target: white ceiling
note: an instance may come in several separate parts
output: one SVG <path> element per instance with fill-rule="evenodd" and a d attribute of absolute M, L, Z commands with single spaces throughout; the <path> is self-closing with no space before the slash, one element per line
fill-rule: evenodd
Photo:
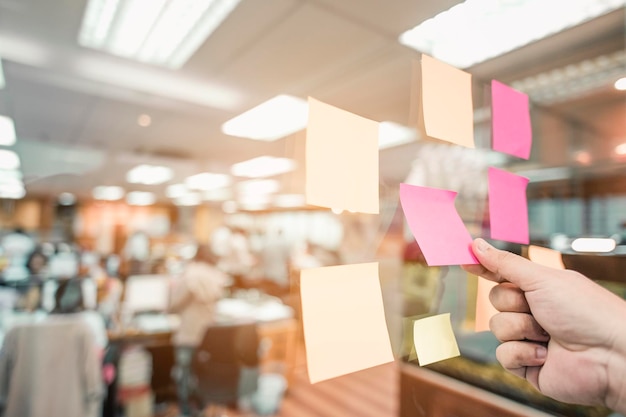
<path fill-rule="evenodd" d="M 141 189 L 163 192 L 164 186 L 132 186 L 123 182 L 126 171 L 138 163 L 163 163 L 176 169 L 178 175 L 172 182 L 201 171 L 227 172 L 231 164 L 264 154 L 303 158 L 303 132 L 269 143 L 224 136 L 220 130 L 221 123 L 279 93 L 315 98 L 375 120 L 409 123 L 411 63 L 420 54 L 397 43 L 397 35 L 458 2 L 449 0 L 340 0 L 244 0 L 181 70 L 168 70 L 140 64 L 80 47 L 76 40 L 86 0 L 0 0 L 0 49 L 7 85 L 0 93 L 0 113 L 14 118 L 19 142 L 16 147 L 21 157 L 29 194 L 51 194 L 68 191 L 87 197 L 93 186 L 103 184 L 124 185 L 128 190 Z M 480 80 L 495 78 L 507 83 L 543 71 L 615 51 L 624 50 L 624 10 L 620 10 L 468 69 Z M 560 104 L 541 107 L 579 122 L 600 133 L 588 137 L 588 143 L 575 142 L 578 149 L 606 142 L 598 148 L 610 153 L 613 142 L 626 141 L 626 94 L 613 90 L 609 81 L 604 86 Z M 381 181 L 394 185 L 407 176 L 417 143 L 381 151 L 380 162 Z M 303 191 L 301 171 L 284 177 L 286 191 Z M 147 112 L 154 123 L 145 129 L 137 125 L 137 116 Z M 549 140 L 551 132 L 539 126 L 534 138 Z M 538 159 L 547 166 L 554 163 L 548 151 Z M 564 145 L 574 143 L 566 138 Z"/>

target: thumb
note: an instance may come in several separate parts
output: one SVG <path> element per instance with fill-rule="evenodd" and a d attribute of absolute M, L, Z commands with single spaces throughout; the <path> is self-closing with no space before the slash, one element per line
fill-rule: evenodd
<path fill-rule="evenodd" d="M 549 268 L 532 262 L 520 256 L 514 254 L 510 252 L 497 249 L 481 238 L 476 238 L 472 244 L 472 250 L 479 261 L 481 265 L 470 265 L 463 267 L 469 272 L 474 274 L 496 282 L 509 281 L 518 287 L 523 291 L 531 291 L 541 286 L 546 279 L 553 271 Z"/>

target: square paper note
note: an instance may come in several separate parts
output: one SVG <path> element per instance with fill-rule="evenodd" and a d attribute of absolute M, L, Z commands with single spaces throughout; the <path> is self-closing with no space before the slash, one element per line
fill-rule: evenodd
<path fill-rule="evenodd" d="M 301 271 L 301 299 L 308 372 L 311 383 L 317 382 L 394 361 L 386 323 L 378 274 L 378 263 L 365 263 L 361 264 L 305 269 Z"/>
<path fill-rule="evenodd" d="M 414 338 L 415 348 L 420 366 L 426 365 L 461 355 L 452 329 L 449 313 L 446 313 L 421 319 L 414 322 Z"/>
<path fill-rule="evenodd" d="M 529 100 L 527 95 L 493 79 L 491 84 L 492 104 L 492 147 L 496 151 L 505 153 L 522 158 L 528 159 L 530 155 L 532 140 L 531 122 L 529 108 Z"/>

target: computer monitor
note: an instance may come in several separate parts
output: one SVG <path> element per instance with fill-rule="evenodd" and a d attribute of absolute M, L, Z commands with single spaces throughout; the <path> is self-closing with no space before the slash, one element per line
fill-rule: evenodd
<path fill-rule="evenodd" d="M 124 298 L 123 304 L 125 309 L 134 313 L 149 312 L 164 312 L 168 309 L 171 278 L 166 275 L 138 275 L 131 276 L 126 280 Z"/>

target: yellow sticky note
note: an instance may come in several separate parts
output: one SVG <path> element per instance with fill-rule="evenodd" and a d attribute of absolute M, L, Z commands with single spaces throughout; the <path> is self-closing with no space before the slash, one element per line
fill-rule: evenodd
<path fill-rule="evenodd" d="M 423 120 L 426 133 L 429 137 L 443 140 L 474 149 L 472 88 L 471 81 L 471 74 L 423 54 L 421 64 L 422 83 L 421 87 L 422 97 Z"/>
<path fill-rule="evenodd" d="M 536 263 L 553 268 L 558 269 L 565 269 L 565 267 L 562 258 L 562 253 L 558 251 L 548 248 L 537 246 L 532 245 L 528 247 L 528 256 L 530 260 Z"/>
<path fill-rule="evenodd" d="M 363 263 L 365 264 L 345 265 L 301 270 L 301 289 L 302 315 L 309 380 L 313 383 L 343 375 L 390 362 L 394 360 L 385 318 L 382 296 L 378 275 L 378 263 Z"/>
<path fill-rule="evenodd" d="M 443 314 L 437 315 L 414 321 L 414 342 L 420 366 L 427 365 L 436 362 L 461 355 L 452 329 L 449 312 Z"/>
<path fill-rule="evenodd" d="M 378 141 L 379 123 L 337 108 L 309 97 L 309 113 L 306 142 L 306 200 L 307 204 L 355 212 L 379 214 L 379 180 Z"/>
<path fill-rule="evenodd" d="M 491 290 L 497 283 L 493 282 L 481 277 L 478 277 L 477 293 L 476 300 L 475 327 L 475 331 L 477 332 L 490 330 L 489 326 L 489 322 L 492 316 L 499 312 L 494 308 L 489 299 L 489 294 Z"/>

